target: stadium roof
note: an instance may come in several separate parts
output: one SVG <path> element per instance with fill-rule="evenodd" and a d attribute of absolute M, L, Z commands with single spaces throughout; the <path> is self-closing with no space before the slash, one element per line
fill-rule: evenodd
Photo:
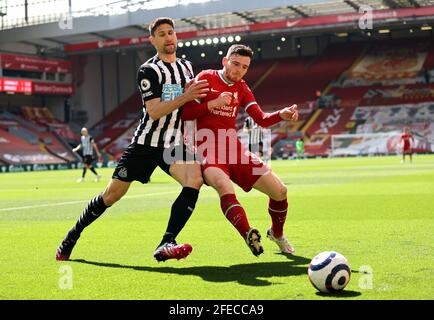
<path fill-rule="evenodd" d="M 362 6 L 368 6 L 374 10 L 406 8 L 416 8 L 434 5 L 434 0 L 266 0 L 246 0 L 242 1 L 224 0 L 180 0 L 164 1 L 158 0 L 88 1 L 93 7 L 68 6 L 68 2 L 74 4 L 79 0 L 28 0 L 28 3 L 35 3 L 28 10 L 42 4 L 59 4 L 55 14 L 47 14 L 17 18 L 11 17 L 13 10 L 3 8 L 0 1 L 0 12 L 7 13 L 1 17 L 2 27 L 0 34 L 0 43 L 24 42 L 42 48 L 61 48 L 65 45 L 97 41 L 104 41 L 123 38 L 144 36 L 148 35 L 147 26 L 156 16 L 169 16 L 175 18 L 177 32 L 185 32 L 247 25 L 292 19 L 352 13 L 358 13 Z M 23 5 L 24 1 L 16 1 L 16 6 Z"/>

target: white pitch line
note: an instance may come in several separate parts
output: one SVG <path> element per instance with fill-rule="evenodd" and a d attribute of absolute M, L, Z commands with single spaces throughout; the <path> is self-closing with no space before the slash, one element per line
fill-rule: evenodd
<path fill-rule="evenodd" d="M 45 207 L 60 206 L 74 204 L 82 203 L 86 203 L 90 200 L 78 200 L 76 201 L 72 201 L 56 203 L 25 206 L 18 207 L 4 208 L 0 208 L 0 211 L 11 211 L 29 209 L 40 208 Z M 150 196 L 162 195 L 175 193 L 179 193 L 179 191 L 166 191 L 168 192 L 157 193 L 153 193 L 141 195 L 127 195 L 122 198 L 122 199 L 133 198 L 138 198 Z"/>

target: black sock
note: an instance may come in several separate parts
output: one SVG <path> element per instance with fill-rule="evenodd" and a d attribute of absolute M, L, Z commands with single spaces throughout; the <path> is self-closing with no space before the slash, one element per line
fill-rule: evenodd
<path fill-rule="evenodd" d="M 77 240 L 80 236 L 81 232 L 89 225 L 99 217 L 108 207 L 104 203 L 103 198 L 101 194 L 92 199 L 87 205 L 83 211 L 75 225 L 68 233 L 68 237 Z"/>
<path fill-rule="evenodd" d="M 97 175 L 97 173 L 93 167 L 88 168 L 96 175 Z"/>
<path fill-rule="evenodd" d="M 179 195 L 172 205 L 170 218 L 168 224 L 165 235 L 164 235 L 160 245 L 166 242 L 174 241 L 176 237 L 180 232 L 183 228 L 190 217 L 195 207 L 199 194 L 199 190 L 189 187 L 184 187 Z"/>
<path fill-rule="evenodd" d="M 87 168 L 85 167 L 83 167 L 82 176 L 82 178 L 84 178 L 86 174 Z"/>
<path fill-rule="evenodd" d="M 175 241 L 175 237 L 172 233 L 168 232 L 166 232 L 163 236 L 162 240 L 158 247 L 165 243 L 169 242 L 173 242 Z"/>

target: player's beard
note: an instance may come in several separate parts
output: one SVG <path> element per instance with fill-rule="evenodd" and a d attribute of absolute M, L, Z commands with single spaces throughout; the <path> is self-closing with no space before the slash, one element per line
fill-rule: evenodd
<path fill-rule="evenodd" d="M 225 76 L 226 76 L 227 80 L 228 80 L 233 83 L 237 82 L 241 80 L 241 78 L 240 74 L 236 74 L 234 71 L 233 73 L 227 72 Z"/>
<path fill-rule="evenodd" d="M 175 53 L 177 48 L 175 43 L 170 45 L 164 45 L 162 52 L 165 54 L 166 54 L 170 55 Z"/>

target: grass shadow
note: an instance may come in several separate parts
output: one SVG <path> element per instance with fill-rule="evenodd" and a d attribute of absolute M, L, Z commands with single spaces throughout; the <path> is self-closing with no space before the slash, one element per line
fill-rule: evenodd
<path fill-rule="evenodd" d="M 307 266 L 299 266 L 297 260 L 278 262 L 264 262 L 244 264 L 238 264 L 230 266 L 208 266 L 186 267 L 177 268 L 173 267 L 163 267 L 141 266 L 125 265 L 113 263 L 98 262 L 81 259 L 72 259 L 71 262 L 83 263 L 97 266 L 113 268 L 130 269 L 138 271 L 157 272 L 167 274 L 190 275 L 197 276 L 208 282 L 236 282 L 243 285 L 252 286 L 267 286 L 273 284 L 269 280 L 261 278 L 281 277 L 307 275 Z M 298 261 L 303 261 L 307 258 L 301 257 L 297 257 Z"/>
<path fill-rule="evenodd" d="M 294 264 L 303 265 L 308 265 L 311 261 L 311 259 L 305 257 L 299 256 L 293 254 L 287 253 L 277 252 L 279 253 L 274 253 L 277 255 L 284 256 L 289 260 L 293 261 Z"/>
<path fill-rule="evenodd" d="M 332 293 L 328 293 L 316 292 L 316 295 L 319 296 L 327 298 L 327 297 L 342 298 L 347 298 L 356 297 L 361 295 L 361 292 L 354 291 L 348 290 L 343 290 L 338 292 Z"/>

